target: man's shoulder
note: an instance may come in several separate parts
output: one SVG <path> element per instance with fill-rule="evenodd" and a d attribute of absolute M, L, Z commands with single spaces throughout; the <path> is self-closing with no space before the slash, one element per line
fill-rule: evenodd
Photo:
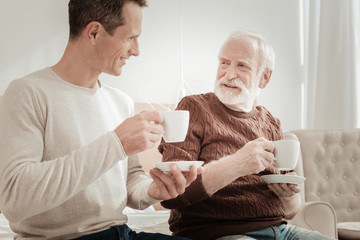
<path fill-rule="evenodd" d="M 102 83 L 101 85 L 104 91 L 105 91 L 114 98 L 122 102 L 126 102 L 130 104 L 134 104 L 134 102 L 132 98 L 126 93 L 117 88 L 113 87 L 109 85 L 105 84 Z"/>
<path fill-rule="evenodd" d="M 41 69 L 27 74 L 27 75 L 20 77 L 12 81 L 13 82 L 20 83 L 24 84 L 30 81 L 35 81 L 40 80 L 46 78 L 48 78 L 50 74 L 50 68 L 48 67 Z"/>
<path fill-rule="evenodd" d="M 257 111 L 259 112 L 263 119 L 265 119 L 267 122 L 275 124 L 280 126 L 280 120 L 276 117 L 273 115 L 272 114 L 266 107 L 259 105 L 257 106 L 256 107 Z"/>
<path fill-rule="evenodd" d="M 209 100 L 209 99 L 213 98 L 214 94 L 213 92 L 209 92 L 207 93 L 198 94 L 188 95 L 186 96 L 182 99 L 187 99 L 200 100 L 205 99 Z"/>
<path fill-rule="evenodd" d="M 51 71 L 49 67 L 36 71 L 28 74 L 24 76 L 11 81 L 8 88 L 13 89 L 15 90 L 13 91 L 34 91 L 34 90 L 39 88 L 43 88 L 46 86 L 46 82 L 48 83 L 50 78 L 54 78 L 56 77 L 51 74 Z"/>
<path fill-rule="evenodd" d="M 209 93 L 199 94 L 185 96 L 179 103 L 179 106 L 191 104 L 193 106 L 199 106 L 197 105 L 204 107 L 207 105 L 211 105 L 211 104 L 214 100 L 214 93 L 210 92 Z"/>
<path fill-rule="evenodd" d="M 106 96 L 107 102 L 109 105 L 110 103 L 113 105 L 124 111 L 126 111 L 129 115 L 130 116 L 134 114 L 135 112 L 135 104 L 133 99 L 127 94 L 119 89 L 116 88 L 106 84 L 101 83 L 101 90 L 104 96 Z"/>

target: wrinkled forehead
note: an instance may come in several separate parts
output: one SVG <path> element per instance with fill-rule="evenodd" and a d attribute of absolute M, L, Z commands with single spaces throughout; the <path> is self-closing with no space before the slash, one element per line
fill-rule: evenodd
<path fill-rule="evenodd" d="M 219 59 L 223 58 L 226 59 L 231 59 L 235 60 L 239 59 L 246 59 L 254 63 L 259 63 L 260 55 L 259 48 L 259 44 L 257 40 L 253 38 L 245 36 L 244 37 L 240 37 L 227 40 L 222 47 L 219 53 Z"/>

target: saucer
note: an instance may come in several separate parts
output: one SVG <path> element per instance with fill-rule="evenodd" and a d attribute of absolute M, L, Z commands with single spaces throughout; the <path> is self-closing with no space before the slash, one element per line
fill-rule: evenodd
<path fill-rule="evenodd" d="M 289 175 L 275 174 L 271 174 L 269 175 L 265 175 L 261 176 L 265 182 L 270 183 L 286 183 L 295 184 L 299 184 L 303 183 L 306 179 L 305 177 L 301 176 Z"/>
<path fill-rule="evenodd" d="M 175 163 L 179 168 L 182 172 L 186 172 L 190 171 L 191 166 L 195 165 L 196 167 L 197 168 L 201 166 L 204 162 L 202 161 L 175 161 L 171 162 L 167 162 L 157 163 L 154 165 L 159 169 L 164 172 L 168 172 L 171 171 L 170 168 L 171 165 Z"/>

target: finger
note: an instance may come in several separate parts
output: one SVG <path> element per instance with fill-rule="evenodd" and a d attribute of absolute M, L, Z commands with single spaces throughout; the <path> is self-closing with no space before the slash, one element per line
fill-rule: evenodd
<path fill-rule="evenodd" d="M 298 192 L 293 191 L 290 185 L 295 185 L 293 184 L 288 184 L 284 183 L 278 184 L 279 183 L 275 183 L 273 184 L 269 184 L 269 189 L 273 191 L 274 193 L 280 197 L 290 197 L 296 194 Z M 301 190 L 299 189 L 298 189 L 299 191 Z"/>
<path fill-rule="evenodd" d="M 166 193 L 163 192 L 166 191 L 167 191 L 167 187 L 166 186 L 156 174 L 154 174 L 155 169 L 151 169 L 149 172 L 156 185 L 159 188 L 157 189 L 161 189 L 165 190 L 162 192 L 166 195 L 166 198 L 170 198 L 170 196 L 168 192 Z"/>
<path fill-rule="evenodd" d="M 174 183 L 176 187 L 176 190 L 178 194 L 182 194 L 185 190 L 185 188 L 187 185 L 187 181 L 184 176 L 180 170 L 177 166 L 176 164 L 172 164 L 171 167 L 171 172 L 173 177 Z"/>
<path fill-rule="evenodd" d="M 152 169 L 149 171 L 151 177 L 158 186 L 161 187 L 161 186 L 164 187 L 165 187 L 165 186 L 158 176 L 154 172 L 158 170 Z"/>
<path fill-rule="evenodd" d="M 274 184 L 269 184 L 269 188 L 272 188 L 270 189 L 277 193 L 282 193 L 283 191 L 284 190 L 280 187 L 278 183 L 272 183 Z"/>
<path fill-rule="evenodd" d="M 154 169 L 154 173 L 166 187 L 168 194 L 173 198 L 177 197 L 178 194 L 177 193 L 176 186 L 172 177 L 157 169 Z"/>
<path fill-rule="evenodd" d="M 287 183 L 279 183 L 278 186 L 279 191 L 286 192 L 290 192 L 291 190 L 288 185 Z"/>
<path fill-rule="evenodd" d="M 194 166 L 191 166 L 190 171 L 186 176 L 186 187 L 190 185 L 190 183 L 194 181 L 197 177 L 198 173 L 196 166 L 192 165 Z"/>
<path fill-rule="evenodd" d="M 280 196 L 278 191 L 274 186 L 274 184 L 268 184 L 268 188 L 278 196 Z"/>
<path fill-rule="evenodd" d="M 202 173 L 205 171 L 204 167 L 198 167 L 197 169 L 195 165 L 194 168 L 195 166 L 195 171 L 196 175 L 204 174 Z M 190 173 L 190 171 L 188 172 L 183 172 L 183 174 L 185 177 L 186 179 Z"/>
<path fill-rule="evenodd" d="M 158 111 L 145 111 L 140 114 L 143 114 L 144 118 L 150 122 L 154 122 L 158 124 L 161 123 L 163 123 L 164 120 L 161 113 Z"/>
<path fill-rule="evenodd" d="M 287 197 L 291 196 L 290 194 L 281 190 L 277 187 L 276 188 L 276 184 L 269 184 L 268 186 L 270 190 L 274 192 L 278 197 Z"/>
<path fill-rule="evenodd" d="M 155 178 L 157 180 L 156 183 L 159 189 L 159 192 L 161 192 L 161 194 L 166 195 L 166 199 L 169 199 L 177 197 L 176 191 L 174 191 L 175 187 L 173 186 L 171 186 L 173 181 L 171 175 L 167 175 L 167 173 L 165 173 L 158 169 L 152 169 L 151 172 L 151 174 L 155 182 Z"/>
<path fill-rule="evenodd" d="M 295 193 L 299 193 L 300 191 L 300 187 L 298 185 L 294 184 L 288 184 L 290 189 Z"/>
<path fill-rule="evenodd" d="M 264 159 L 267 163 L 263 164 L 265 165 L 266 164 L 266 168 L 267 167 L 274 164 L 275 162 L 275 157 L 273 153 L 271 152 L 265 151 L 264 154 Z"/>
<path fill-rule="evenodd" d="M 147 126 L 147 130 L 151 133 L 155 134 L 162 135 L 164 131 L 163 126 L 159 124 L 149 123 L 148 128 Z"/>
<path fill-rule="evenodd" d="M 274 144 L 273 142 L 266 139 L 264 139 L 263 143 L 262 141 L 263 147 L 266 151 L 267 151 L 272 153 L 274 150 Z"/>
<path fill-rule="evenodd" d="M 256 144 L 254 145 L 256 146 L 260 149 L 262 149 L 267 152 L 271 152 L 272 153 L 274 149 L 274 145 L 273 142 L 266 139 L 262 137 L 260 137 L 248 143 Z"/>
<path fill-rule="evenodd" d="M 162 135 L 150 133 L 148 133 L 147 136 L 148 136 L 148 140 L 153 143 L 159 142 L 161 139 Z"/>
<path fill-rule="evenodd" d="M 279 194 L 282 195 L 287 195 L 288 190 L 287 192 L 286 187 L 287 189 L 286 185 L 288 184 L 284 183 L 273 183 L 275 184 L 271 184 L 273 189 Z"/>

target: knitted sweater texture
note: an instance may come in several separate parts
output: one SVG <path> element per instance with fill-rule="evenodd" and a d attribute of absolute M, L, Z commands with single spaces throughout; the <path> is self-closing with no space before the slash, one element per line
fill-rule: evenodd
<path fill-rule="evenodd" d="M 169 221 L 171 231 L 176 235 L 182 236 L 194 239 L 213 239 L 223 236 L 240 234 L 265 227 L 282 223 L 285 215 L 280 201 L 273 192 L 268 189 L 267 185 L 260 176 L 267 174 L 280 173 L 275 166 L 271 166 L 261 173 L 244 176 L 237 179 L 211 196 L 208 195 L 204 189 L 201 176 L 188 187 L 185 193 L 174 199 L 162 202 L 163 206 L 172 209 Z M 180 143 L 161 143 L 159 150 L 163 155 L 163 161 L 190 160 L 200 160 L 208 163 L 234 153 L 248 142 L 262 136 L 269 140 L 278 140 L 283 138 L 279 120 L 275 118 L 263 106 L 258 106 L 248 113 L 232 111 L 222 104 L 213 93 L 187 96 L 178 105 L 178 109 L 190 110 L 190 121 L 188 133 L 185 141 Z"/>

